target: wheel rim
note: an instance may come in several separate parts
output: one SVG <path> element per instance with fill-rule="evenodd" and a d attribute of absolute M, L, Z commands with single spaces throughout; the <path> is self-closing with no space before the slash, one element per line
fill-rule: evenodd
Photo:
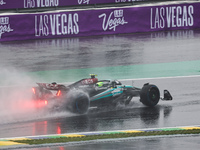
<path fill-rule="evenodd" d="M 150 101 L 154 102 L 154 103 L 158 102 L 159 98 L 159 93 L 156 87 L 152 87 L 149 91 L 149 95 Z"/>
<path fill-rule="evenodd" d="M 78 112 L 79 113 L 85 113 L 87 110 L 89 106 L 88 107 L 88 102 L 84 101 L 84 99 L 78 99 L 80 100 L 76 101 L 75 105 L 76 109 Z"/>

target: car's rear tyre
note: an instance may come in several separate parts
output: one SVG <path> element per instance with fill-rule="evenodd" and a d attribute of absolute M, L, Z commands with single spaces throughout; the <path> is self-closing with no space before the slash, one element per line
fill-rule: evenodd
<path fill-rule="evenodd" d="M 149 84 L 146 85 L 145 84 L 141 90 L 140 95 L 140 101 L 145 105 L 150 107 L 154 107 L 159 102 L 160 98 L 160 92 L 157 86 Z"/>
<path fill-rule="evenodd" d="M 74 92 L 76 93 L 71 93 L 69 99 L 70 103 L 68 103 L 68 107 L 71 112 L 78 114 L 83 114 L 87 113 L 88 110 L 90 106 L 89 96 L 86 93 L 82 92 Z M 70 105 L 72 106 L 69 106 Z"/>

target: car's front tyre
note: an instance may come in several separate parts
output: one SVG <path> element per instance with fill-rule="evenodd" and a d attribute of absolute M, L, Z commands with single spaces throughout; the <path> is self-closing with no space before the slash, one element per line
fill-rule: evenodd
<path fill-rule="evenodd" d="M 144 85 L 140 92 L 140 101 L 145 105 L 150 107 L 154 107 L 159 102 L 160 98 L 160 92 L 157 86 L 149 84 L 145 84 L 147 85 Z"/>

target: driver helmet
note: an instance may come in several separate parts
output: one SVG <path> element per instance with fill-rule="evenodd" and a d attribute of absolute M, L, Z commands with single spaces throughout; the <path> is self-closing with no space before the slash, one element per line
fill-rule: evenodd
<path fill-rule="evenodd" d="M 102 87 L 103 86 L 103 82 L 99 82 L 95 84 L 99 87 Z"/>

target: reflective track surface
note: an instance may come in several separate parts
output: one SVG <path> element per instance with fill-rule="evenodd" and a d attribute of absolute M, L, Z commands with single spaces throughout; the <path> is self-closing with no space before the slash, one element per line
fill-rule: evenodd
<path fill-rule="evenodd" d="M 200 83 L 200 55 L 199 50 L 200 44 L 199 40 L 200 36 L 200 31 L 196 30 L 188 30 L 184 31 L 179 31 L 137 34 L 82 38 L 27 41 L 0 43 L 0 61 L 1 71 L 0 75 L 1 79 L 1 96 L 0 100 L 2 104 L 0 107 L 0 138 L 49 134 L 72 133 L 77 132 L 100 131 L 149 128 L 199 125 L 200 115 Z M 128 107 L 120 106 L 114 109 L 105 109 L 91 108 L 87 115 L 78 116 L 67 112 L 44 112 L 36 110 L 30 106 L 27 102 L 30 98 L 29 94 L 22 92 L 21 87 L 26 90 L 37 82 L 53 82 L 51 81 L 66 82 L 75 81 L 83 78 L 87 78 L 89 73 L 97 73 L 99 79 L 120 79 L 125 84 L 133 85 L 137 87 L 142 87 L 144 83 L 150 82 L 157 85 L 160 89 L 162 95 L 164 89 L 168 89 L 171 93 L 174 99 L 168 102 L 160 101 L 158 106 L 154 108 L 148 108 L 144 106 L 139 102 L 139 98 L 134 98 Z M 177 143 L 173 142 L 173 138 L 164 138 L 162 139 L 146 139 L 144 140 L 123 142 L 127 147 L 120 147 L 120 142 L 114 143 L 85 145 L 83 146 L 71 146 L 52 148 L 49 149 L 93 149 L 99 147 L 102 149 L 132 149 L 130 148 L 141 149 L 154 149 L 159 145 L 158 150 L 172 142 L 175 145 L 167 148 L 176 149 L 182 148 Z M 177 142 L 183 145 L 187 145 L 183 149 L 187 147 L 189 143 L 185 144 L 185 142 L 192 139 L 193 148 L 199 147 L 198 143 L 199 137 L 188 137 L 174 138 Z M 137 79 L 139 78 L 152 78 L 150 79 Z"/>

